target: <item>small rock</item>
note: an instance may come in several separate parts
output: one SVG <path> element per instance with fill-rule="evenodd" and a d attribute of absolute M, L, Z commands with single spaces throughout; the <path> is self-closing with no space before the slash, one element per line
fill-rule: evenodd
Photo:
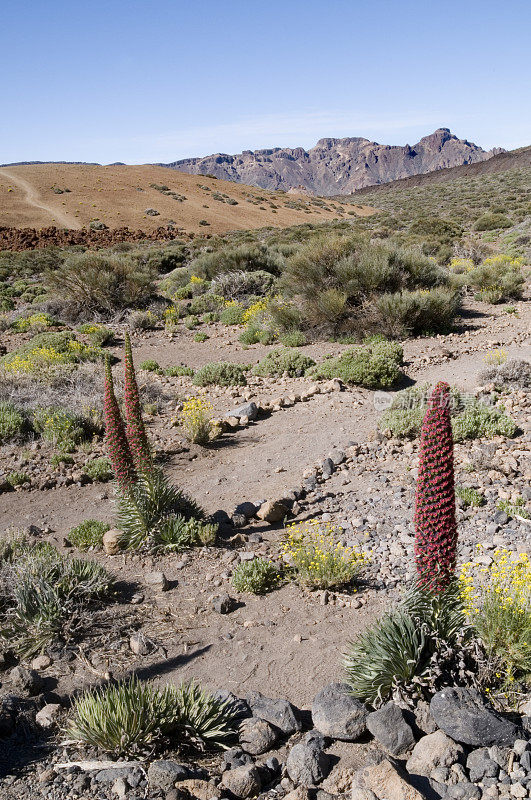
<path fill-rule="evenodd" d="M 330 756 L 324 752 L 325 741 L 323 736 L 318 731 L 311 731 L 297 744 L 290 750 L 286 763 L 286 769 L 289 776 L 294 783 L 309 787 L 316 785 L 324 779 L 330 770 Z"/>
<path fill-rule="evenodd" d="M 445 689 L 436 693 L 431 700 L 430 709 L 433 717 L 438 726 L 454 740 L 472 746 L 481 746 L 513 744 L 517 737 L 518 731 L 516 725 L 487 708 L 481 695 L 477 690 L 461 687 Z"/>
<path fill-rule="evenodd" d="M 238 798 L 247 798 L 256 795 L 260 792 L 261 786 L 260 774 L 257 767 L 253 764 L 247 764 L 224 772 L 220 784 Z"/>
<path fill-rule="evenodd" d="M 499 765 L 489 757 L 489 751 L 487 747 L 474 750 L 468 755 L 466 765 L 469 772 L 470 782 L 476 783 L 482 780 L 486 777 L 495 777 L 498 775 Z"/>
<path fill-rule="evenodd" d="M 132 652 L 136 655 L 145 655 L 149 653 L 151 648 L 143 633 L 140 631 L 133 633 L 130 637 L 129 642 L 129 646 Z"/>
<path fill-rule="evenodd" d="M 356 741 L 366 730 L 367 710 L 364 705 L 351 695 L 347 684 L 337 683 L 331 683 L 323 688 L 316 696 L 312 705 L 312 718 L 315 728 L 325 736 L 346 741 Z"/>
<path fill-rule="evenodd" d="M 35 722 L 43 729 L 51 729 L 57 722 L 57 720 L 61 712 L 62 708 L 60 704 L 51 703 L 46 705 L 36 713 Z"/>
<path fill-rule="evenodd" d="M 377 741 L 393 755 L 398 755 L 411 750 L 415 745 L 415 738 L 412 729 L 405 719 L 403 710 L 391 701 L 367 716 L 367 728 Z"/>
<path fill-rule="evenodd" d="M 251 502 L 246 501 L 237 505 L 234 511 L 234 515 L 235 514 L 243 515 L 247 520 L 253 518 L 258 510 L 258 508 L 255 504 Z"/>
<path fill-rule="evenodd" d="M 110 529 L 103 535 L 102 544 L 104 552 L 108 555 L 114 555 L 119 553 L 121 549 L 120 544 L 122 533 L 119 529 Z"/>
<path fill-rule="evenodd" d="M 432 734 L 422 737 L 415 746 L 410 757 L 407 762 L 406 766 L 408 773 L 428 777 L 435 768 L 440 766 L 444 767 L 448 767 L 459 760 L 463 755 L 464 751 L 462 747 L 447 736 L 443 731 L 439 730 Z"/>
<path fill-rule="evenodd" d="M 189 771 L 187 767 L 171 760 L 159 760 L 151 763 L 148 769 L 147 775 L 149 786 L 155 788 L 159 788 L 165 791 L 172 789 L 178 781 L 186 780 L 189 776 Z"/>
<path fill-rule="evenodd" d="M 265 720 L 280 730 L 284 735 L 288 736 L 300 730 L 302 726 L 295 709 L 293 705 L 286 700 L 282 699 L 272 699 L 267 697 L 256 691 L 249 693 L 246 699 L 249 706 L 255 716 Z"/>
<path fill-rule="evenodd" d="M 482 794 L 480 789 L 474 783 L 468 782 L 461 782 L 449 787 L 444 795 L 444 800 L 480 800 Z"/>
<path fill-rule="evenodd" d="M 116 779 L 111 788 L 111 790 L 120 800 L 124 800 L 127 794 L 128 786 L 125 781 L 122 777 Z"/>
<path fill-rule="evenodd" d="M 51 658 L 47 655 L 43 654 L 38 656 L 32 660 L 31 665 L 32 669 L 38 671 L 42 671 L 46 669 L 50 666 L 52 662 Z"/>
<path fill-rule="evenodd" d="M 230 417 L 234 417 L 239 419 L 246 416 L 250 420 L 255 420 L 258 415 L 258 407 L 254 402 L 250 402 L 242 405 L 230 411 L 225 414 L 225 418 Z"/>
<path fill-rule="evenodd" d="M 158 591 L 167 591 L 169 588 L 169 582 L 165 574 L 161 571 L 155 571 L 145 575 L 145 581 L 146 585 L 150 586 Z"/>
<path fill-rule="evenodd" d="M 373 795 L 379 800 L 425 800 L 425 796 L 409 782 L 408 776 L 386 759 L 378 764 L 366 767 L 358 771 L 355 775 L 353 783 L 352 800 L 373 800 Z M 359 793 L 359 789 L 373 793 L 364 795 Z"/>
<path fill-rule="evenodd" d="M 20 694 L 32 696 L 38 694 L 42 686 L 42 680 L 38 673 L 32 669 L 28 669 L 20 665 L 13 668 L 9 674 L 13 686 Z"/>
<path fill-rule="evenodd" d="M 283 503 L 279 501 L 267 501 L 261 505 L 256 514 L 258 518 L 271 524 L 281 522 L 289 513 L 288 507 Z"/>
<path fill-rule="evenodd" d="M 214 798 L 219 798 L 219 789 L 207 780 L 195 778 L 196 779 L 186 779 L 179 782 L 179 788 L 198 800 L 214 800 Z"/>
<path fill-rule="evenodd" d="M 213 610 L 217 613 L 222 614 L 227 614 L 234 610 L 237 605 L 237 601 L 226 593 L 221 594 L 221 595 L 213 597 L 211 602 Z"/>
<path fill-rule="evenodd" d="M 243 720 L 240 726 L 240 742 L 244 750 L 253 755 L 258 755 L 266 752 L 274 746 L 278 738 L 277 734 L 272 726 L 265 720 L 255 717 Z"/>

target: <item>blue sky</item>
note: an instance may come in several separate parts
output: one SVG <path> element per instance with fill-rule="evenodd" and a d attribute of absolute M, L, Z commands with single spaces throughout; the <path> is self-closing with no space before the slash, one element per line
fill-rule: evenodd
<path fill-rule="evenodd" d="M 72 160 L 141 163 L 275 146 L 311 146 L 322 136 L 364 136 L 387 144 L 411 144 L 441 125 L 486 148 L 498 145 L 510 148 L 531 144 L 531 0 L 458 0 L 305 0 L 187 0 L 115 0 L 84 2 L 77 0 L 4 0 L 2 13 L 0 163 L 22 160 Z"/>

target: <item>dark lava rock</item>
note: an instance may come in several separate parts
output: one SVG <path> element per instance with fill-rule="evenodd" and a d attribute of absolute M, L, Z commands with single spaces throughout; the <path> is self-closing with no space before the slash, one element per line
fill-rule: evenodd
<path fill-rule="evenodd" d="M 301 730 L 302 726 L 294 706 L 286 700 L 282 699 L 273 699 L 266 697 L 257 691 L 250 693 L 246 699 L 249 706 L 255 716 L 265 720 L 276 727 L 285 735 L 289 736 L 297 731 Z"/>
<path fill-rule="evenodd" d="M 431 701 L 430 707 L 431 713 L 438 727 L 454 740 L 461 743 L 477 747 L 497 744 L 502 745 L 512 745 L 518 735 L 518 728 L 513 723 L 487 708 L 481 695 L 478 690 L 461 687 L 445 689 L 436 693 Z"/>
<path fill-rule="evenodd" d="M 346 741 L 355 741 L 366 731 L 367 710 L 364 705 L 351 695 L 347 684 L 339 683 L 331 683 L 323 688 L 316 696 L 312 705 L 312 718 L 315 728 L 325 736 Z"/>
<path fill-rule="evenodd" d="M 412 749 L 415 744 L 415 738 L 412 729 L 405 719 L 403 710 L 391 701 L 367 716 L 367 728 L 377 741 L 393 755 L 404 753 Z"/>
<path fill-rule="evenodd" d="M 294 746 L 289 753 L 286 763 L 286 770 L 292 781 L 296 784 L 308 787 L 316 785 L 327 776 L 331 766 L 331 757 L 324 752 L 325 738 L 317 731 L 311 731 L 305 735 L 302 741 Z"/>

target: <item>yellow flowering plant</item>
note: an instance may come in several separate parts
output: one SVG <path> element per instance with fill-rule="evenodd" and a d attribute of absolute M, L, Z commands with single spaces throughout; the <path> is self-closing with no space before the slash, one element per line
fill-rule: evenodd
<path fill-rule="evenodd" d="M 219 429 L 212 423 L 211 414 L 213 408 L 212 404 L 204 398 L 198 397 L 192 397 L 183 402 L 183 408 L 179 418 L 179 422 L 185 434 L 189 441 L 201 445 L 205 445 L 219 436 Z"/>
<path fill-rule="evenodd" d="M 504 682 L 509 684 L 516 680 L 527 680 L 531 674 L 531 561 L 526 553 L 516 555 L 505 549 L 499 549 L 495 551 L 491 564 L 479 568 L 470 562 L 463 565 L 460 572 L 461 594 L 466 613 L 482 641 L 488 654 L 498 659 L 502 666 Z"/>
<path fill-rule="evenodd" d="M 324 589 L 341 587 L 352 583 L 368 560 L 367 556 L 355 547 L 347 547 L 337 541 L 342 529 L 330 523 L 323 523 L 317 520 L 312 520 L 287 526 L 286 534 L 281 546 L 281 550 L 285 560 L 289 563 L 299 584 L 311 589 Z"/>

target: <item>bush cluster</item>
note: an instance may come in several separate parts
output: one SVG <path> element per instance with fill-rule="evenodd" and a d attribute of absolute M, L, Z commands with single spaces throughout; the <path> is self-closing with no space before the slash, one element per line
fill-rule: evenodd
<path fill-rule="evenodd" d="M 206 364 L 195 372 L 193 379 L 193 383 L 197 386 L 207 386 L 213 384 L 221 386 L 227 386 L 246 385 L 246 372 L 249 370 L 247 366 L 229 362 L 212 362 Z"/>
<path fill-rule="evenodd" d="M 281 377 L 284 375 L 291 377 L 299 377 L 305 374 L 306 370 L 315 365 L 315 361 L 302 353 L 286 348 L 276 348 L 268 353 L 252 370 L 253 374 L 264 377 Z"/>
<path fill-rule="evenodd" d="M 320 379 L 326 379 L 339 378 L 346 383 L 359 385 L 374 389 L 389 388 L 402 378 L 401 366 L 403 359 L 403 349 L 398 343 L 381 340 L 375 340 L 357 348 L 344 351 L 341 355 L 335 358 L 328 358 L 308 371 L 308 376 Z"/>

